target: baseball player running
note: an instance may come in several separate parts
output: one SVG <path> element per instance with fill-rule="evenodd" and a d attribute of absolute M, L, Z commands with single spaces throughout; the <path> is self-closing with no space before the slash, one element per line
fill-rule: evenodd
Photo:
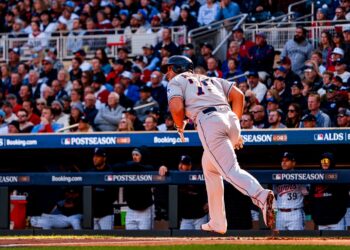
<path fill-rule="evenodd" d="M 169 81 L 167 90 L 169 107 L 179 134 L 183 136 L 185 123 L 184 121 L 185 115 L 195 122 L 201 142 L 204 148 L 202 160 L 203 169 L 207 191 L 209 208 L 210 219 L 208 223 L 202 225 L 201 229 L 207 231 L 213 231 L 222 234 L 226 233 L 227 229 L 227 222 L 225 213 L 224 198 L 224 191 L 223 178 L 244 194 L 249 196 L 252 200 L 262 211 L 265 224 L 271 229 L 274 225 L 274 213 L 273 206 L 274 196 L 272 191 L 262 187 L 256 179 L 247 172 L 241 169 L 238 163 L 234 149 L 240 149 L 243 145 L 243 141 L 240 135 L 240 119 L 242 115 L 244 102 L 244 95 L 234 84 L 222 79 L 193 73 L 193 64 L 191 60 L 184 56 L 173 56 L 168 59 L 168 63 L 162 66 L 162 70 Z"/>

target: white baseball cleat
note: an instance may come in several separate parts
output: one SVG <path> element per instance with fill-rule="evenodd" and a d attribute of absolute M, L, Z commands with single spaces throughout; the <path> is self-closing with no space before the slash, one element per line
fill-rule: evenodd
<path fill-rule="evenodd" d="M 265 223 L 268 228 L 273 229 L 275 224 L 275 214 L 273 205 L 274 203 L 274 195 L 272 191 L 269 191 L 263 209 L 262 207 L 263 218 Z"/>
<path fill-rule="evenodd" d="M 224 234 L 226 233 L 226 229 L 225 231 L 216 230 L 212 229 L 210 225 L 208 224 L 210 223 L 205 223 L 207 224 L 202 224 L 201 226 L 201 230 L 209 232 L 212 232 L 220 234 Z"/>

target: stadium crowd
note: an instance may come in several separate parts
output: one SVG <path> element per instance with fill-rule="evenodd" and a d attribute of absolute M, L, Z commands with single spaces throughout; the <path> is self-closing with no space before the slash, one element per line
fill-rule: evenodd
<path fill-rule="evenodd" d="M 218 58 L 212 53 L 215 45 L 205 42 L 197 49 L 191 43 L 177 44 L 173 41 L 170 26 L 186 25 L 188 30 L 243 13 L 249 13 L 255 16 L 265 11 L 277 16 L 276 4 L 285 12 L 290 1 L 247 1 L 235 2 L 228 0 L 217 2 L 213 0 L 201 1 L 153 1 L 149 0 L 131 1 L 96 0 L 88 1 L 66 1 L 25 0 L 21 1 L 0 1 L 0 31 L 8 33 L 10 38 L 27 38 L 26 46 L 31 49 L 32 57 L 30 61 L 21 61 L 22 47 L 11 47 L 8 52 L 8 63 L 1 64 L 1 88 L 0 133 L 54 132 L 70 126 L 69 131 L 89 132 L 96 131 L 161 131 L 174 129 L 172 119 L 168 112 L 166 90 L 167 82 L 159 68 L 171 55 L 182 54 L 191 58 L 198 73 L 234 80 L 246 96 L 245 114 L 241 124 L 243 128 L 345 127 L 349 127 L 350 26 L 337 27 L 334 34 L 329 31 L 322 32 L 318 47 L 314 48 L 308 39 L 307 31 L 302 27 L 297 27 L 294 38 L 287 42 L 280 56 L 280 60 L 276 61 L 276 52 L 264 33 L 257 33 L 254 41 L 245 40 L 243 28 L 236 28 L 229 42 L 226 58 Z M 137 33 L 159 33 L 159 42 L 155 44 L 143 44 L 143 54 L 131 56 L 128 47 L 118 47 L 117 58 L 108 58 L 104 48 L 97 49 L 93 58 L 88 60 L 80 36 L 91 34 L 105 34 L 111 29 L 120 29 L 125 35 Z M 342 20 L 346 23 L 350 15 L 350 1 L 334 1 L 326 6 L 319 3 L 320 7 L 317 11 L 315 25 L 321 24 L 320 20 Z M 63 31 L 67 32 L 67 47 L 74 56 L 70 63 L 60 61 L 57 57 L 57 50 L 49 46 L 48 39 Z M 338 14 L 339 10 L 344 11 L 342 15 Z"/>

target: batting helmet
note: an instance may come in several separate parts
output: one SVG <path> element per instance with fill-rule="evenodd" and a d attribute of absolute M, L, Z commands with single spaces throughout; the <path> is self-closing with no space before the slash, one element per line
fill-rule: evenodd
<path fill-rule="evenodd" d="M 166 73 L 167 71 L 168 66 L 172 66 L 172 71 L 173 69 L 174 73 L 180 74 L 181 73 L 190 71 L 191 73 L 193 70 L 193 64 L 192 60 L 185 56 L 175 55 L 176 56 L 171 56 L 168 60 L 167 64 L 163 65 L 162 65 L 161 69 L 163 73 Z"/>

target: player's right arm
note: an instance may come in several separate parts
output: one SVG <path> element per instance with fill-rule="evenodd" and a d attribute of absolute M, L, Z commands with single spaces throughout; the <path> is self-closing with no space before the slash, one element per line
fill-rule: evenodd
<path fill-rule="evenodd" d="M 181 83 L 176 80 L 177 79 L 173 79 L 168 83 L 167 92 L 168 99 L 169 105 L 169 110 L 173 118 L 175 125 L 180 131 L 184 129 L 185 125 L 186 125 L 184 121 L 185 115 L 184 97 L 183 99 L 184 94 L 183 91 L 181 87 Z"/>
<path fill-rule="evenodd" d="M 231 102 L 232 111 L 236 114 L 239 119 L 241 119 L 243 113 L 244 105 L 244 94 L 241 92 L 242 91 L 235 86 L 232 86 L 230 91 L 229 94 L 229 102 Z"/>

